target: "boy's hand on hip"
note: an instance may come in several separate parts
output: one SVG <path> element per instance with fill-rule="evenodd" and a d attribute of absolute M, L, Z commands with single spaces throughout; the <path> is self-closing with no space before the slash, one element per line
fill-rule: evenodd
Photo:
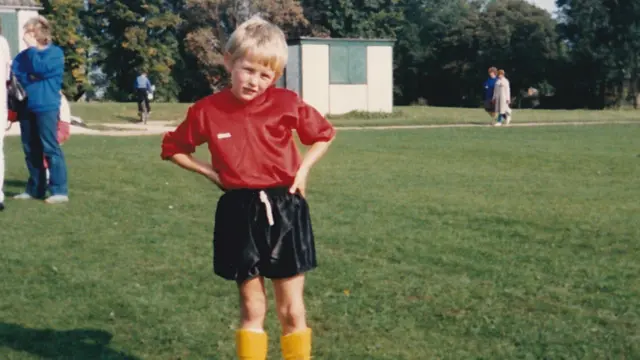
<path fill-rule="evenodd" d="M 217 172 L 212 168 L 208 168 L 207 170 L 203 172 L 204 177 L 205 176 L 217 186 L 220 190 L 225 191 L 227 190 L 223 188 L 223 187 L 221 183 L 220 178 Z"/>
<path fill-rule="evenodd" d="M 293 184 L 289 190 L 291 194 L 295 194 L 298 190 L 303 197 L 307 196 L 306 195 L 306 189 L 307 179 L 309 171 L 307 168 L 301 167 L 297 172 Z"/>

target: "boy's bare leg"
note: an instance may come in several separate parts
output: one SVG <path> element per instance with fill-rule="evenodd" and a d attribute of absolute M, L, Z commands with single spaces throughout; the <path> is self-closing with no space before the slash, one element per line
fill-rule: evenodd
<path fill-rule="evenodd" d="M 267 303 L 263 277 L 259 277 L 248 280 L 239 285 L 241 309 L 241 323 L 240 328 L 236 333 L 236 349 L 239 360 L 265 360 L 267 355 L 268 348 L 267 347 L 268 340 L 267 335 L 264 331 L 264 322 L 266 315 Z"/>
<path fill-rule="evenodd" d="M 311 329 L 307 328 L 306 317 L 306 313 L 303 296 L 304 290 L 304 275 L 300 274 L 291 278 L 273 280 L 274 285 L 278 317 L 280 321 L 282 329 L 281 345 L 282 355 L 285 360 L 309 360 L 311 357 Z"/>

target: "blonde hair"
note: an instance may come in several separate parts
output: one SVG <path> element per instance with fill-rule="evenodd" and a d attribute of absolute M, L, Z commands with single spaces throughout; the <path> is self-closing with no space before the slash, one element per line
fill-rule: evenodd
<path fill-rule="evenodd" d="M 45 45 L 49 44 L 52 41 L 51 26 L 49 22 L 45 17 L 41 16 L 37 16 L 30 19 L 26 22 L 23 28 L 26 31 L 34 31 L 34 37 L 38 43 Z"/>
<path fill-rule="evenodd" d="M 501 70 L 498 70 L 498 76 L 503 76 L 505 75 L 505 71 L 503 69 L 499 69 Z"/>
<path fill-rule="evenodd" d="M 284 32 L 277 26 L 265 20 L 257 15 L 256 15 L 239 25 L 231 35 L 225 47 L 225 53 L 229 56 L 232 63 L 242 58 L 246 57 L 260 64 L 273 70 L 277 76 L 281 76 L 288 59 L 288 51 L 287 44 Z"/>

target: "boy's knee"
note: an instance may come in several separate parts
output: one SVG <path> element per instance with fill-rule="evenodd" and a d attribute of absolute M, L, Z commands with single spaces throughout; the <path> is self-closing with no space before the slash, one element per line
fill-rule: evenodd
<path fill-rule="evenodd" d="M 242 300 L 243 318 L 246 321 L 260 321 L 266 317 L 266 298 L 254 297 L 252 298 L 246 298 Z"/>
<path fill-rule="evenodd" d="M 295 328 L 299 327 L 304 325 L 305 321 L 306 313 L 304 305 L 301 301 L 288 304 L 284 304 L 278 307 L 278 314 L 280 319 L 282 323 L 288 327 Z"/>

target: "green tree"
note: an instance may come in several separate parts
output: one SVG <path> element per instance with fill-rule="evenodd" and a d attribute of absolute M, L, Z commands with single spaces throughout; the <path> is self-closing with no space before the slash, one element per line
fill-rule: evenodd
<path fill-rule="evenodd" d="M 600 0 L 558 0 L 557 4 L 561 11 L 561 21 L 559 28 L 562 37 L 566 40 L 570 50 L 569 57 L 565 63 L 563 79 L 566 85 L 559 90 L 567 94 L 563 98 L 571 101 L 571 105 L 577 107 L 586 106 L 592 108 L 604 108 L 607 88 L 612 76 L 612 70 L 615 66 L 615 60 L 609 44 L 613 41 L 614 34 L 610 25 L 610 15 L 604 1 Z"/>
<path fill-rule="evenodd" d="M 555 80 L 553 70 L 559 56 L 559 38 L 556 30 L 557 24 L 548 12 L 531 4 L 524 0 L 498 0 L 490 3 L 482 12 L 477 33 L 478 44 L 480 52 L 476 63 L 481 77 L 486 77 L 486 69 L 490 66 L 494 66 L 504 69 L 511 83 L 512 95 L 517 96 L 529 87 L 544 88 L 546 84 Z"/>
<path fill-rule="evenodd" d="M 301 0 L 300 2 L 304 9 L 305 16 L 316 26 L 315 30 L 319 33 L 325 33 L 333 37 L 372 38 L 380 38 L 395 37 L 397 30 L 402 26 L 403 18 L 403 13 L 400 7 L 401 0 Z"/>
<path fill-rule="evenodd" d="M 83 27 L 79 15 L 84 7 L 84 0 L 44 0 L 42 3 L 44 9 L 43 14 L 52 24 L 53 39 L 55 43 L 63 49 L 65 56 L 65 72 L 63 82 L 63 91 L 69 99 L 75 99 L 80 96 L 89 89 L 89 77 L 88 75 L 90 67 L 89 58 L 90 42 L 83 32 Z"/>
<path fill-rule="evenodd" d="M 477 70 L 476 62 L 477 54 L 476 34 L 480 8 L 480 3 L 464 0 L 406 0 L 401 3 L 404 13 L 404 24 L 398 32 L 395 50 L 395 65 L 394 76 L 396 80 L 395 89 L 396 103 L 406 104 L 418 101 L 434 105 L 451 105 L 471 104 L 478 87 L 474 74 Z"/>
<path fill-rule="evenodd" d="M 179 14 L 181 10 L 181 1 L 154 0 L 123 1 L 105 0 L 90 0 L 88 8 L 84 15 L 87 32 L 97 48 L 95 55 L 96 62 L 109 81 L 106 94 L 108 98 L 121 101 L 133 99 L 133 86 L 135 78 L 141 71 L 146 71 L 153 83 L 157 86 L 156 95 L 159 100 L 171 101 L 176 99 L 179 91 L 172 69 L 179 59 L 178 44 L 176 36 L 177 28 L 181 22 Z"/>

